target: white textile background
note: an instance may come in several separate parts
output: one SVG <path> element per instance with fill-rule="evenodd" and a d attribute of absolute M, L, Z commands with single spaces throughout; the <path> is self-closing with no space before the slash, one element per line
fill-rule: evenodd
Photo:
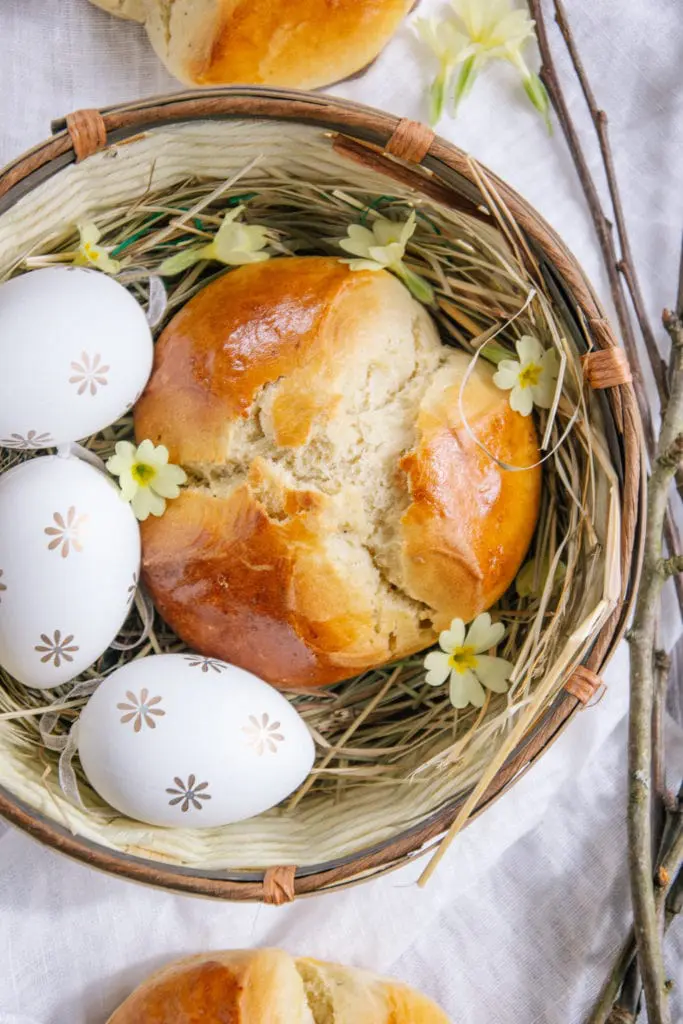
<path fill-rule="evenodd" d="M 565 735 L 517 786 L 459 838 L 426 892 L 414 887 L 415 867 L 348 892 L 303 901 L 282 909 L 203 902 L 149 890 L 91 872 L 42 848 L 10 829 L 0 837 L 0 1024 L 102 1024 L 120 1000 L 152 970 L 175 956 L 221 947 L 273 945 L 393 973 L 431 993 L 459 1024 L 581 1024 L 628 925 L 628 897 L 625 862 L 625 740 L 628 663 L 623 645 L 605 676 L 609 689 L 601 704 L 580 714 Z M 683 209 L 683 94 L 679 75 L 683 32 L 679 0 L 573 0 L 571 19 L 599 100 L 609 113 L 626 214 L 652 320 L 674 299 Z M 80 107 L 100 106 L 179 88 L 158 63 L 139 27 L 111 19 L 83 0 L 2 0 L 0 7 L 0 165 L 48 134 L 50 120 Z M 507 68 L 495 68 L 481 78 L 457 119 L 442 123 L 440 132 L 492 168 L 524 194 L 565 238 L 607 303 L 608 293 L 593 232 L 559 129 L 549 139 Z M 409 28 L 405 28 L 364 77 L 331 91 L 409 117 L 425 119 L 421 99 L 428 72 Z M 670 972 L 683 984 L 683 928 L 678 921 L 670 948 Z M 683 772 L 683 733 L 670 722 L 670 747 L 673 775 Z M 576 85 L 567 71 L 569 104 L 583 125 L 583 107 Z M 439 10 L 442 0 L 423 0 L 421 14 Z M 678 995 L 674 1020 L 683 1022 L 683 1002 Z M 671 611 L 668 635 L 673 642 L 678 626 Z"/>

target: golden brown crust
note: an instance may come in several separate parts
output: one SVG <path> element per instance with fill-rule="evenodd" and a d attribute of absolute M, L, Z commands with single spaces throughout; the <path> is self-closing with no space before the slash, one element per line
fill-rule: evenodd
<path fill-rule="evenodd" d="M 447 1017 L 431 1000 L 405 985 L 361 970 L 307 959 L 295 959 L 280 950 L 267 949 L 252 951 L 223 951 L 191 957 L 174 963 L 151 976 L 113 1014 L 107 1024 L 197 1024 L 201 1021 L 229 1024 L 320 1024 L 334 1020 L 335 1024 L 449 1024 Z"/>
<path fill-rule="evenodd" d="M 376 665 L 427 646 L 433 637 L 430 629 L 420 629 L 408 613 L 387 603 L 377 612 L 373 594 L 363 578 L 353 578 L 327 554 L 325 539 L 326 528 L 319 496 L 304 491 L 290 493 L 283 521 L 270 517 L 247 482 L 222 501 L 209 494 L 188 491 L 172 502 L 163 517 L 142 523 L 143 577 L 162 616 L 189 645 L 247 669 L 278 686 L 302 687 L 328 685 Z M 400 647 L 392 647 L 393 637 L 400 637 Z"/>
<path fill-rule="evenodd" d="M 464 407 L 468 425 L 480 444 L 502 463 L 521 471 L 502 470 L 470 435 L 459 413 L 459 392 L 466 361 L 462 362 L 438 396 L 427 396 L 418 419 L 419 444 L 400 461 L 409 478 L 412 502 L 402 519 L 402 565 L 407 593 L 439 610 L 433 621 L 437 631 L 447 628 L 454 615 L 468 621 L 496 602 L 514 579 L 532 539 L 540 505 L 541 475 L 539 468 L 525 470 L 540 459 L 533 419 L 512 412 L 506 397 L 493 385 L 489 371 L 472 375 L 467 383 Z"/>
<path fill-rule="evenodd" d="M 175 962 L 152 975 L 127 999 L 111 1017 L 108 1024 L 197 1024 L 201 1021 L 220 1022 L 224 1024 L 260 1024 L 263 1020 L 273 1024 L 302 1024 L 308 1021 L 305 993 L 300 979 L 292 968 L 291 957 L 278 950 L 268 949 L 251 951 L 222 951 L 211 954 L 202 954 Z"/>
<path fill-rule="evenodd" d="M 354 275 L 345 264 L 333 259 L 290 258 L 246 266 L 229 273 L 202 291 L 176 315 L 156 345 L 154 368 L 148 387 L 135 409 L 136 435 L 166 444 L 172 461 L 183 463 L 221 461 L 225 453 L 226 428 L 247 412 L 260 388 L 300 369 L 296 385 L 280 393 L 274 415 L 276 422 L 275 440 L 280 444 L 293 445 L 304 443 L 312 421 L 324 405 L 319 385 L 333 359 L 324 344 L 335 340 L 325 323 L 344 290 L 370 278 L 369 274 Z"/>
<path fill-rule="evenodd" d="M 532 536 L 539 506 L 540 471 L 511 472 L 500 468 L 474 441 L 459 414 L 459 392 L 470 358 L 441 345 L 430 318 L 395 278 L 385 273 L 355 272 L 332 258 L 284 258 L 231 271 L 202 291 L 171 321 L 158 342 L 152 379 L 135 412 L 136 436 L 167 445 L 172 459 L 191 473 L 190 487 L 158 518 L 142 523 L 143 577 L 162 616 L 188 645 L 206 655 L 231 661 L 281 686 L 323 686 L 427 647 L 455 616 L 468 620 L 491 605 L 514 579 Z M 522 468 L 538 458 L 534 423 L 511 411 L 506 395 L 492 385 L 490 368 L 480 363 L 466 385 L 464 403 L 470 430 L 499 460 Z"/>
<path fill-rule="evenodd" d="M 393 35 L 412 6 L 413 0 L 246 0 L 177 0 L 168 8 L 165 0 L 147 0 L 145 23 L 152 43 L 169 70 L 181 80 L 191 85 L 256 84 L 311 89 L 349 77 L 371 63 Z"/>

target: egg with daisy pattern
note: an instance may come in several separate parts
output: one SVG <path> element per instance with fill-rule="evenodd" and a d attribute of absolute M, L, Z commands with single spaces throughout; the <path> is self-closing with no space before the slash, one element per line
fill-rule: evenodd
<path fill-rule="evenodd" d="M 46 455 L 19 464 L 0 477 L 0 666 L 23 685 L 47 690 L 74 679 L 98 659 L 115 638 L 129 612 L 135 596 L 140 564 L 140 531 L 130 505 L 122 500 L 111 478 L 79 458 Z"/>
<path fill-rule="evenodd" d="M 153 825 L 180 828 L 219 827 L 258 815 L 280 803 L 302 783 L 313 767 L 314 741 L 295 707 L 277 690 L 249 672 L 217 659 L 187 653 L 150 656 L 133 660 L 104 678 L 81 713 L 76 730 L 79 758 L 90 785 L 109 804 L 128 817 Z"/>
<path fill-rule="evenodd" d="M 106 274 L 90 268 L 61 266 L 31 271 L 0 284 L 0 446 L 18 449 L 46 448 L 88 437 L 118 420 L 134 403 L 150 376 L 153 356 L 152 336 L 142 307 L 123 286 Z"/>

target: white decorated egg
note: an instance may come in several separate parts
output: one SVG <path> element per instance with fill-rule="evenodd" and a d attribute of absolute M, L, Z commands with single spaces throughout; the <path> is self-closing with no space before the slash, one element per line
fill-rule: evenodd
<path fill-rule="evenodd" d="M 220 661 L 191 654 L 168 654 L 134 660 L 104 679 L 80 715 L 78 726 L 78 748 L 82 766 L 90 783 L 103 799 L 127 816 L 149 824 L 183 828 L 218 827 L 252 817 L 278 804 L 298 787 L 312 769 L 315 745 L 298 712 L 278 691 L 250 673 Z"/>
<path fill-rule="evenodd" d="M 91 665 L 106 650 L 124 622 L 135 593 L 140 560 L 139 526 L 129 505 L 121 500 L 118 490 L 103 473 L 75 457 L 43 456 L 19 465 L 0 476 L 0 665 L 13 677 L 28 686 L 47 689 L 69 681 Z"/>
<path fill-rule="evenodd" d="M 152 372 L 153 340 L 142 308 L 124 287 L 100 271 L 69 267 L 35 270 L 0 284 L 0 446 L 15 448 L 45 448 L 90 436 L 116 421 L 134 404 Z"/>

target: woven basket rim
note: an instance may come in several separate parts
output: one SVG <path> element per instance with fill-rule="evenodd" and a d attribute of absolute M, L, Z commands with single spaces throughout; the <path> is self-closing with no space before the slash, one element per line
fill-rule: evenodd
<path fill-rule="evenodd" d="M 421 164 L 392 159 L 391 165 L 384 154 L 405 121 L 372 108 L 321 94 L 257 87 L 231 87 L 211 90 L 171 94 L 86 112 L 102 137 L 87 146 L 92 151 L 164 126 L 198 120 L 258 118 L 312 124 L 340 134 L 341 144 L 360 145 L 370 158 L 413 176 L 415 188 L 447 188 L 455 180 L 460 194 L 469 192 L 476 207 L 479 192 L 468 171 L 467 154 L 418 125 L 414 126 L 431 137 Z M 147 884 L 189 894 L 230 900 L 275 901 L 262 871 L 201 870 L 171 865 L 118 852 L 73 834 L 0 786 L 0 815 L 35 839 L 92 867 Z M 622 602 L 595 636 L 585 665 L 599 676 L 624 633 L 633 602 L 642 563 L 645 490 L 645 470 L 642 436 L 632 385 L 622 384 L 603 390 L 612 418 L 621 423 L 624 475 L 620 478 L 623 513 L 621 555 L 624 580 Z M 331 863 L 293 872 L 292 898 L 348 886 L 404 865 L 450 825 L 465 797 L 461 796 L 394 838 Z M 552 261 L 562 285 L 587 317 L 597 349 L 619 347 L 599 302 L 575 258 L 552 229 L 528 203 L 496 175 L 485 169 L 526 234 Z M 75 160 L 78 147 L 71 117 L 53 121 L 54 135 L 0 170 L 0 214 L 25 194 Z M 583 703 L 564 688 L 504 766 L 475 810 L 475 817 L 503 794 L 558 737 Z"/>

